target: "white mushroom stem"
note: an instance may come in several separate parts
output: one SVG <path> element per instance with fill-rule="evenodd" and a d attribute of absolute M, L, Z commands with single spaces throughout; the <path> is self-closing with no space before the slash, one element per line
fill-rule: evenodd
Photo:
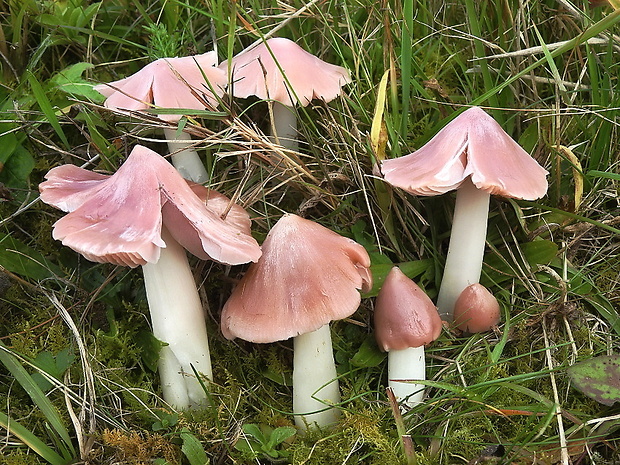
<path fill-rule="evenodd" d="M 325 325 L 315 331 L 294 337 L 293 385 L 293 409 L 295 416 L 295 422 L 298 427 L 304 430 L 315 425 L 322 428 L 332 425 L 337 421 L 339 413 L 337 409 L 329 406 L 340 403 L 340 394 L 332 346 L 330 329 L 329 325 Z"/>
<path fill-rule="evenodd" d="M 175 167 L 184 178 L 197 183 L 203 184 L 209 181 L 209 176 L 197 152 L 192 146 L 193 142 L 190 135 L 184 132 L 178 134 L 176 129 L 165 128 L 164 132 L 168 147 L 171 154 L 172 162 Z"/>
<path fill-rule="evenodd" d="M 448 252 L 437 303 L 439 314 L 443 320 L 452 322 L 455 303 L 461 293 L 467 286 L 479 282 L 482 266 L 486 237 L 490 197 L 489 193 L 476 188 L 469 178 L 462 183 L 457 192 L 454 214 Z"/>
<path fill-rule="evenodd" d="M 390 350 L 388 353 L 388 385 L 393 391 L 398 401 L 410 408 L 413 407 L 422 401 L 424 394 L 424 385 L 419 384 L 412 382 L 406 382 L 403 380 L 425 380 L 425 353 L 424 346 L 403 349 L 401 350 Z"/>
<path fill-rule="evenodd" d="M 164 400 L 177 409 L 199 408 L 207 405 L 208 399 L 192 368 L 211 381 L 212 372 L 205 319 L 203 309 L 185 251 L 171 236 L 168 231 L 162 228 L 162 237 L 166 244 L 157 263 L 150 263 L 143 266 L 144 279 L 154 336 L 159 340 L 167 344 L 160 352 L 159 368 Z"/>
<path fill-rule="evenodd" d="M 298 151 L 298 146 L 297 117 L 295 108 L 283 104 L 276 101 L 274 101 L 272 106 L 273 116 L 272 127 L 273 135 L 276 139 L 276 142 L 286 148 L 294 151 Z"/>

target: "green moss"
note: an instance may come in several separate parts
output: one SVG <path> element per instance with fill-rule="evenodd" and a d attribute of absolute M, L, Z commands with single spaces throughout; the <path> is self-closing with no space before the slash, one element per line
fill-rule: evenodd
<path fill-rule="evenodd" d="M 289 448 L 293 463 L 312 465 L 321 465 L 331 463 L 363 463 L 371 465 L 404 463 L 397 440 L 385 431 L 380 423 L 376 421 L 374 412 L 367 410 L 354 414 L 345 414 L 343 419 L 333 430 L 324 432 L 310 431 L 304 436 L 298 435 L 297 439 Z"/>
<path fill-rule="evenodd" d="M 3 454 L 0 458 L 0 465 L 39 465 L 47 463 L 40 459 L 38 455 L 31 453 L 28 454 L 24 452 L 20 451 L 13 451 Z"/>

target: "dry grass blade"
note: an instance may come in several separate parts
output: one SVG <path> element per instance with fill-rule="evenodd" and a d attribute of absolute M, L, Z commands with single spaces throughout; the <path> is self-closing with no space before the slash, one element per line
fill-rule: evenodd
<path fill-rule="evenodd" d="M 67 410 L 73 423 L 79 445 L 80 455 L 83 459 L 87 458 L 93 445 L 95 439 L 93 435 L 97 428 L 95 406 L 97 401 L 93 373 L 89 360 L 90 356 L 80 332 L 68 311 L 57 298 L 55 294 L 51 294 L 44 291 L 46 295 L 72 333 L 77 346 L 82 368 L 82 373 L 84 377 L 84 390 L 81 396 L 81 409 L 78 415 L 76 416 L 72 407 L 72 403 L 68 396 L 65 396 Z"/>

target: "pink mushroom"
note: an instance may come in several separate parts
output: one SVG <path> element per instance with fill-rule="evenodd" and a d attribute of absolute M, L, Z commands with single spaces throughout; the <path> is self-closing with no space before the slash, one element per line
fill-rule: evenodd
<path fill-rule="evenodd" d="M 328 426 L 337 420 L 337 410 L 328 406 L 340 402 L 340 396 L 329 328 L 330 321 L 346 318 L 356 311 L 361 301 L 359 290 L 370 290 L 372 280 L 369 256 L 362 246 L 318 224 L 288 213 L 275 224 L 262 245 L 263 254 L 257 262 L 251 265 L 223 308 L 221 328 L 225 338 L 232 339 L 238 337 L 251 342 L 267 343 L 294 337 L 293 406 L 296 424 L 301 428 L 314 424 L 320 427 Z"/>
<path fill-rule="evenodd" d="M 448 253 L 438 299 L 438 307 L 442 319 L 452 321 L 455 301 L 466 287 L 479 281 L 485 244 L 490 195 L 532 200 L 544 196 L 547 190 L 546 171 L 505 132 L 495 120 L 478 107 L 472 107 L 458 116 L 440 131 L 425 145 L 411 154 L 382 162 L 381 171 L 388 183 L 415 195 L 429 196 L 442 194 L 458 188 Z"/>
<path fill-rule="evenodd" d="M 220 64 L 221 69 L 231 68 L 231 82 L 228 89 L 235 97 L 244 98 L 255 96 L 263 100 L 273 101 L 273 133 L 278 143 L 292 150 L 297 150 L 297 119 L 294 107 L 297 103 L 305 107 L 315 98 L 328 102 L 340 95 L 341 87 L 351 82 L 350 73 L 345 68 L 327 63 L 306 51 L 294 42 L 285 38 L 272 38 L 233 57 L 231 61 Z"/>
<path fill-rule="evenodd" d="M 201 187 L 193 186 L 199 192 L 200 198 L 173 167 L 158 154 L 144 147 L 136 146 L 124 164 L 111 176 L 90 172 L 72 165 L 65 165 L 52 169 L 40 186 L 41 198 L 44 202 L 69 213 L 54 224 L 53 237 L 90 260 L 132 267 L 142 265 L 154 335 L 167 344 L 160 353 L 159 367 L 164 399 L 178 409 L 205 406 L 207 398 L 191 367 L 211 379 L 212 375 L 204 313 L 184 248 L 198 257 L 233 265 L 257 260 L 262 252 L 250 233 L 250 219 L 240 206 L 232 206 L 230 221 L 221 218 L 225 203 L 219 194 Z M 211 206 L 204 198 L 212 198 Z"/>
<path fill-rule="evenodd" d="M 411 381 L 426 379 L 425 355 L 424 347 L 439 337 L 442 327 L 442 323 L 436 308 L 428 296 L 396 266 L 391 269 L 377 296 L 374 315 L 375 335 L 378 344 L 381 349 L 388 352 L 388 383 L 398 400 L 408 407 L 412 407 L 421 402 L 424 394 L 424 386 Z"/>
<path fill-rule="evenodd" d="M 170 122 L 177 122 L 184 113 L 190 110 L 203 110 L 217 107 L 218 99 L 223 95 L 226 82 L 226 73 L 217 67 L 217 54 L 212 51 L 201 55 L 177 58 L 165 58 L 156 60 L 129 77 L 107 84 L 100 84 L 93 88 L 107 97 L 104 106 L 122 112 L 146 110 L 154 107 L 179 109 L 184 110 L 178 114 L 159 115 L 161 119 Z M 208 182 L 209 176 L 196 151 L 192 147 L 190 134 L 182 132 L 178 134 L 176 128 L 168 128 L 164 130 L 173 163 L 183 177 L 199 183 Z"/>
<path fill-rule="evenodd" d="M 487 288 L 478 283 L 466 287 L 456 301 L 454 311 L 454 322 L 456 328 L 469 333 L 474 333 L 488 331 L 499 324 L 500 318 L 500 307 L 498 301 L 490 292 Z"/>

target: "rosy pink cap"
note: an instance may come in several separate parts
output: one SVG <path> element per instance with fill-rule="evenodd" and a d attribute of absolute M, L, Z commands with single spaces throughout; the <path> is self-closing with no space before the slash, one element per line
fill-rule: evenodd
<path fill-rule="evenodd" d="M 230 89 L 235 97 L 244 98 L 255 96 L 264 100 L 274 100 L 288 106 L 294 106 L 298 98 L 301 105 L 306 107 L 312 99 L 321 99 L 328 102 L 340 95 L 341 87 L 351 82 L 350 73 L 345 68 L 327 63 L 306 51 L 294 42 L 285 38 L 273 38 L 232 58 L 230 65 L 232 71 L 232 82 Z M 223 62 L 219 67 L 225 69 L 229 66 L 228 62 Z"/>
<path fill-rule="evenodd" d="M 225 71 L 217 67 L 217 54 L 212 51 L 201 55 L 177 58 L 165 58 L 154 61 L 129 77 L 107 84 L 96 85 L 94 89 L 107 97 L 104 106 L 121 111 L 136 111 L 149 109 L 154 105 L 161 108 L 177 108 L 197 110 L 204 110 L 209 106 L 214 109 L 218 103 L 217 96 L 222 97 L 227 80 Z M 161 119 L 168 121 L 178 121 L 181 115 L 160 115 Z M 205 78 L 209 81 L 208 85 Z"/>
<path fill-rule="evenodd" d="M 111 176 L 94 173 L 71 165 L 63 165 L 50 170 L 40 188 L 41 198 L 44 202 L 69 213 L 54 224 L 53 237 L 90 260 L 134 267 L 159 261 L 160 248 L 166 246 L 161 237 L 162 224 L 180 244 L 197 257 L 234 265 L 258 260 L 261 253 L 259 246 L 250 234 L 248 217 L 241 207 L 233 207 L 235 221 L 221 219 L 222 210 L 213 211 L 192 190 L 188 184 L 166 160 L 151 150 L 137 145 L 122 166 Z"/>
<path fill-rule="evenodd" d="M 454 309 L 454 322 L 456 327 L 462 331 L 472 333 L 489 331 L 500 322 L 500 307 L 498 301 L 485 287 L 478 283 L 475 283 L 465 288 L 456 301 Z"/>
<path fill-rule="evenodd" d="M 355 312 L 361 301 L 360 289 L 366 291 L 372 286 L 369 255 L 361 245 L 316 223 L 287 213 L 272 228 L 262 246 L 263 254 L 257 263 L 252 264 L 245 275 L 237 285 L 223 308 L 221 319 L 222 332 L 227 339 L 240 338 L 251 342 L 266 343 L 286 339 L 316 330 L 332 321 L 347 317 Z"/>
<path fill-rule="evenodd" d="M 476 187 L 491 194 L 512 198 L 533 200 L 546 195 L 548 185 L 546 178 L 547 172 L 521 147 L 508 135 L 494 119 L 478 107 L 472 107 L 458 116 L 437 133 L 427 144 L 411 154 L 399 158 L 382 161 L 381 171 L 388 183 L 415 195 L 428 196 L 439 195 L 459 187 L 469 176 Z"/>
<path fill-rule="evenodd" d="M 387 276 L 376 299 L 374 314 L 375 336 L 379 346 L 383 351 L 400 350 L 427 345 L 439 337 L 442 327 L 442 321 L 434 304 L 419 286 L 405 275 L 396 265 L 391 270 Z"/>

